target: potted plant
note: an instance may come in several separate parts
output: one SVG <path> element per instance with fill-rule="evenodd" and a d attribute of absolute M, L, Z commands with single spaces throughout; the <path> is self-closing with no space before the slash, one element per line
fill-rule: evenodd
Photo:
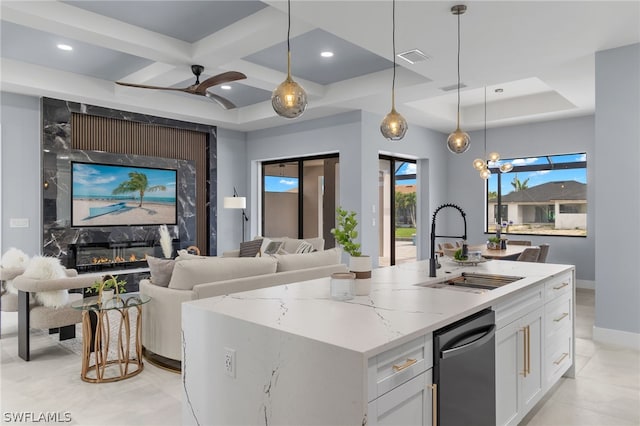
<path fill-rule="evenodd" d="M 487 243 L 487 248 L 489 249 L 496 250 L 500 249 L 501 245 L 501 238 L 497 237 L 489 237 Z"/>
<path fill-rule="evenodd" d="M 336 227 L 330 231 L 335 237 L 337 242 L 350 257 L 349 264 L 350 271 L 356 274 L 355 289 L 356 295 L 367 295 L 370 293 L 372 264 L 370 256 L 365 255 L 363 256 L 360 250 L 361 245 L 353 241 L 358 237 L 357 229 L 358 224 L 355 211 L 347 211 L 339 206 L 336 210 Z"/>
<path fill-rule="evenodd" d="M 95 281 L 90 287 L 86 288 L 86 293 L 92 293 L 100 298 L 100 301 L 104 301 L 109 299 L 113 297 L 114 293 L 121 294 L 126 292 L 126 286 L 127 282 L 124 280 L 119 280 L 117 276 L 108 275 L 100 279 Z"/>

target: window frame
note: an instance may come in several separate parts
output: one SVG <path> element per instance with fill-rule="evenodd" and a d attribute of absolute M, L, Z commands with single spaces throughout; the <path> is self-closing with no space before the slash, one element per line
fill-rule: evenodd
<path fill-rule="evenodd" d="M 510 159 L 501 159 L 496 163 L 490 163 L 489 169 L 493 175 L 497 175 L 497 194 L 495 208 L 497 209 L 498 215 L 496 223 L 504 223 L 501 214 L 501 210 L 508 206 L 502 204 L 502 175 L 524 172 L 550 171 L 555 170 L 584 169 L 587 174 L 587 152 L 576 152 L 565 154 L 551 154 L 536 156 L 523 156 Z M 508 162 L 512 162 L 517 159 L 524 160 L 529 158 L 547 158 L 547 164 L 514 165 L 513 169 L 507 173 L 500 172 L 499 165 Z M 585 228 L 585 235 L 558 234 L 544 233 L 506 232 L 503 229 L 501 234 L 521 236 L 563 237 L 571 237 L 586 238 L 588 235 L 588 228 Z M 489 191 L 489 178 L 485 182 L 485 214 L 484 233 L 488 235 L 492 235 L 496 233 L 489 230 L 489 220 L 494 217 L 493 212 L 490 212 Z M 564 156 L 571 156 L 569 155 L 584 156 L 584 161 L 563 162 L 555 163 L 552 160 L 553 157 Z M 587 201 L 587 211 L 588 209 L 588 199 Z"/>

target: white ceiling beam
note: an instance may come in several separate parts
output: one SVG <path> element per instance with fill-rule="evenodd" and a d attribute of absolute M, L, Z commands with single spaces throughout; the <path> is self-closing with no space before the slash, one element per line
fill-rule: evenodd
<path fill-rule="evenodd" d="M 110 18 L 56 1 L 37 2 L 37 7 L 30 1 L 3 1 L 1 5 L 2 19 L 11 22 L 43 31 L 61 35 L 87 43 L 91 43 L 113 50 L 161 62 L 176 64 L 191 63 L 191 44 Z"/>

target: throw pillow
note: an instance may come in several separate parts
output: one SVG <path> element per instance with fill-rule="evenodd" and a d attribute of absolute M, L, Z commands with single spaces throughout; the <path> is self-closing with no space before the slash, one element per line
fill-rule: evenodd
<path fill-rule="evenodd" d="M 32 258 L 23 275 L 28 278 L 42 280 L 59 279 L 67 277 L 64 266 L 62 266 L 59 259 L 54 257 L 36 256 Z M 67 290 L 53 290 L 55 291 L 37 292 L 35 296 L 37 302 L 47 307 L 56 308 L 64 306 L 69 302 L 69 295 Z"/>
<path fill-rule="evenodd" d="M 314 250 L 314 246 L 310 243 L 304 240 L 302 240 L 295 252 L 295 253 L 299 254 L 310 253 Z"/>
<path fill-rule="evenodd" d="M 182 250 L 178 250 L 178 255 L 175 260 L 178 261 L 188 260 L 199 259 L 204 259 L 208 258 L 208 256 L 204 256 L 192 254 L 190 253 L 185 249 L 180 249 Z"/>
<path fill-rule="evenodd" d="M 150 270 L 151 278 L 151 282 L 155 285 L 162 287 L 167 287 L 170 281 L 176 261 L 172 259 L 162 259 L 147 255 L 146 259 Z"/>
<path fill-rule="evenodd" d="M 239 257 L 256 257 L 260 251 L 262 243 L 262 239 L 257 239 L 255 240 L 248 241 L 240 243 L 240 252 Z"/>

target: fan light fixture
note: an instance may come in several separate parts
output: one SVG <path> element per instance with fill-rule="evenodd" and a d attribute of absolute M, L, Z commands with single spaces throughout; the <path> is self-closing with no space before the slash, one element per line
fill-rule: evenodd
<path fill-rule="evenodd" d="M 288 0 L 288 20 L 287 43 L 287 53 L 288 57 L 287 72 L 287 76 L 284 82 L 279 85 L 272 93 L 271 99 L 273 108 L 278 115 L 287 118 L 296 118 L 304 113 L 307 105 L 307 96 L 305 90 L 291 78 L 291 60 L 290 39 L 291 17 L 290 8 L 292 0 Z"/>
<path fill-rule="evenodd" d="M 468 134 L 460 129 L 460 51 L 460 16 L 466 12 L 467 7 L 464 5 L 456 5 L 451 8 L 451 13 L 458 16 L 458 34 L 457 57 L 457 127 L 455 131 L 448 136 L 447 143 L 448 148 L 452 153 L 459 154 L 466 152 L 470 146 L 470 138 Z"/>
<path fill-rule="evenodd" d="M 499 153 L 494 151 L 486 155 L 487 137 L 487 104 L 486 85 L 484 88 L 484 157 L 488 159 L 486 161 L 480 158 L 474 159 L 472 164 L 474 169 L 478 170 L 481 178 L 486 180 L 491 176 L 491 172 L 489 169 L 489 162 L 496 163 L 499 161 L 500 157 Z M 510 172 L 513 168 L 512 163 L 508 162 L 499 165 L 500 172 L 505 173 Z"/>
<path fill-rule="evenodd" d="M 392 91 L 392 107 L 390 112 L 385 116 L 380 125 L 380 130 L 382 134 L 386 139 L 394 141 L 401 140 L 405 135 L 408 128 L 407 122 L 402 115 L 395 110 L 395 89 L 396 67 L 395 29 L 395 0 L 393 0 L 392 7 L 392 33 L 393 55 L 393 68 Z"/>

